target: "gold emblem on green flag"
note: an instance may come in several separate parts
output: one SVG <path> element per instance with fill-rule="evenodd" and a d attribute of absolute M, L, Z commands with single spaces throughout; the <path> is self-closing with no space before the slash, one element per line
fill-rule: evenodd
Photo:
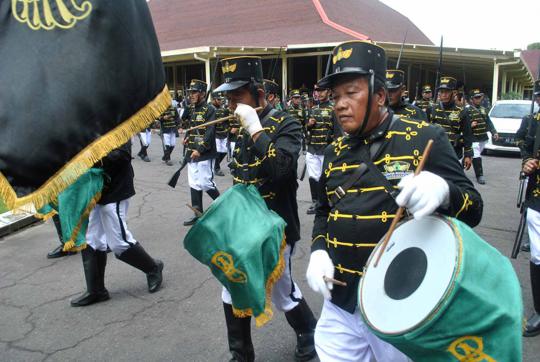
<path fill-rule="evenodd" d="M 245 273 L 240 270 L 235 268 L 233 259 L 232 255 L 222 251 L 217 251 L 212 257 L 211 262 L 221 270 L 225 275 L 228 280 L 235 283 L 247 283 L 247 277 Z"/>
<path fill-rule="evenodd" d="M 450 351 L 458 361 L 477 362 L 497 362 L 492 358 L 483 351 L 484 346 L 483 343 L 483 338 L 476 336 L 465 336 L 457 339 L 452 342 L 448 349 L 449 353 Z"/>

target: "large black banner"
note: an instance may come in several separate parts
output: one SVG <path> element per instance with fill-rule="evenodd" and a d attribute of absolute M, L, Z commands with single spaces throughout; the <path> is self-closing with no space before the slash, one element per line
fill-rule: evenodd
<path fill-rule="evenodd" d="M 170 105 L 170 97 L 165 85 L 159 46 L 146 0 L 0 0 L 0 197 L 10 208 L 33 202 L 38 208 L 51 200 L 96 162 L 150 123 Z"/>

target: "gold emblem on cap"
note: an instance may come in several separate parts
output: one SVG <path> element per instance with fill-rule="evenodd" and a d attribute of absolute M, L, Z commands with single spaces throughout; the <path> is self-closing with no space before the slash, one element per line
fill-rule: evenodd
<path fill-rule="evenodd" d="M 333 56 L 333 64 L 335 64 L 339 61 L 343 59 L 347 59 L 351 56 L 353 48 L 352 50 L 352 48 L 345 50 L 344 50 L 340 47 L 339 46 L 337 54 Z"/>
<path fill-rule="evenodd" d="M 235 72 L 237 65 L 236 63 L 230 64 L 229 63 L 227 60 L 222 67 L 223 74 L 224 73 L 228 73 L 228 72 L 232 73 Z"/>
<path fill-rule="evenodd" d="M 388 79 L 392 79 L 393 78 L 395 74 L 391 72 L 387 72 L 386 74 L 386 78 Z"/>

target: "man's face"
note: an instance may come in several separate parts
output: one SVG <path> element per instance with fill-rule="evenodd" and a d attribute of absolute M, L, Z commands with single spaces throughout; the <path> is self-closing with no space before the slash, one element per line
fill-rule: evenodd
<path fill-rule="evenodd" d="M 535 101 L 540 107 L 540 95 L 536 95 L 538 96 L 535 96 Z"/>
<path fill-rule="evenodd" d="M 199 103 L 202 97 L 202 93 L 201 92 L 192 90 L 189 94 L 190 102 L 191 104 L 196 105 Z"/>
<path fill-rule="evenodd" d="M 357 78 L 347 79 L 332 88 L 335 105 L 334 109 L 337 117 L 342 128 L 347 133 L 352 134 L 359 130 L 363 123 L 367 109 L 367 105 L 369 94 L 368 80 L 362 76 Z M 365 128 L 364 132 L 369 132 L 378 124 L 379 118 L 379 105 L 384 104 L 384 89 L 375 94 L 372 100 L 371 112 L 368 124 Z"/>
<path fill-rule="evenodd" d="M 481 104 L 483 97 L 484 96 L 477 96 L 472 98 L 472 101 L 475 106 L 479 106 Z"/>
<path fill-rule="evenodd" d="M 275 94 L 271 93 L 268 93 L 267 95 L 267 99 L 268 103 L 272 105 L 273 107 L 277 103 L 277 99 Z"/>
<path fill-rule="evenodd" d="M 299 96 L 295 96 L 291 98 L 291 101 L 293 105 L 298 106 L 300 105 L 301 101 L 301 97 Z"/>
<path fill-rule="evenodd" d="M 449 89 L 440 89 L 438 93 L 440 101 L 444 103 L 448 103 L 452 100 L 454 95 L 454 91 Z"/>
<path fill-rule="evenodd" d="M 222 98 L 214 98 L 214 105 L 217 107 L 221 107 L 223 103 Z"/>
<path fill-rule="evenodd" d="M 229 107 L 233 112 L 239 103 L 248 105 L 252 107 L 256 107 L 256 102 L 253 97 L 250 91 L 245 86 L 240 88 L 229 92 L 228 91 L 226 96 L 229 102 Z"/>
<path fill-rule="evenodd" d="M 389 100 L 389 104 L 390 106 L 394 106 L 399 104 L 401 100 L 403 92 L 403 87 L 400 86 L 400 87 L 392 89 L 388 89 Z"/>
<path fill-rule="evenodd" d="M 317 94 L 319 101 L 323 102 L 328 100 L 329 96 L 329 90 L 327 89 L 319 89 L 321 88 L 315 90 L 316 95 Z"/>
<path fill-rule="evenodd" d="M 422 96 L 424 100 L 430 100 L 432 97 L 432 92 L 430 91 L 428 92 L 426 92 L 422 93 Z"/>

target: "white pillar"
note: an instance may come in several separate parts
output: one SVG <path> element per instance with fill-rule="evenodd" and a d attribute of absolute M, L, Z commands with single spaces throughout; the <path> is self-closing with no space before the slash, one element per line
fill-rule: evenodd
<path fill-rule="evenodd" d="M 288 75 L 288 70 L 287 57 L 285 53 L 284 53 L 281 58 L 282 62 L 282 98 L 281 96 L 282 101 L 284 100 L 287 95 L 288 89 L 287 85 L 288 83 L 288 78 L 287 73 Z"/>
<path fill-rule="evenodd" d="M 498 91 L 499 71 L 499 65 L 495 62 L 494 61 L 493 76 L 492 94 L 491 98 L 492 102 L 495 102 L 498 98 Z"/>
<path fill-rule="evenodd" d="M 513 92 L 514 90 L 514 79 L 515 78 L 511 77 L 509 83 L 509 92 Z"/>
<path fill-rule="evenodd" d="M 501 93 L 503 93 L 503 94 L 507 92 L 507 73 L 506 71 L 502 71 L 501 84 Z"/>

